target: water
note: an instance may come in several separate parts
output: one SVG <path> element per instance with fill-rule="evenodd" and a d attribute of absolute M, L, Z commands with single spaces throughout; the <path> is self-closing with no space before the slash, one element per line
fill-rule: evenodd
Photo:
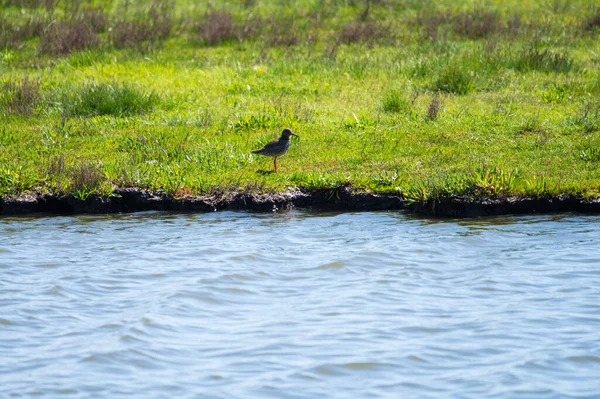
<path fill-rule="evenodd" d="M 148 213 L 129 215 L 22 218 L 0 218 L 0 397 L 284 398 L 600 398 L 600 225 L 596 216 L 555 215 L 444 221 L 411 218 L 399 213 L 312 214 L 301 212 L 258 214 L 225 212 L 209 214 L 178 214 Z"/>

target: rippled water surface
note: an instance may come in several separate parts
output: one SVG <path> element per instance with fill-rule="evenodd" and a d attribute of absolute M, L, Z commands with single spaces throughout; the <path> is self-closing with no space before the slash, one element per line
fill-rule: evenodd
<path fill-rule="evenodd" d="M 224 212 L 209 214 L 146 213 L 129 215 L 17 218 L 0 218 L 0 397 L 288 398 L 600 398 L 600 218 L 592 216 L 558 215 L 443 221 L 410 218 L 399 213 L 312 214 L 301 212 L 262 214 Z"/>

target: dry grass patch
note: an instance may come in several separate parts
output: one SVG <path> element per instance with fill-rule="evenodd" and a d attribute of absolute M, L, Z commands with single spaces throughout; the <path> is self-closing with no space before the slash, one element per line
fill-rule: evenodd
<path fill-rule="evenodd" d="M 100 42 L 99 33 L 105 30 L 108 25 L 108 18 L 102 9 L 98 8 L 88 8 L 84 9 L 74 9 L 69 17 L 65 19 L 52 21 L 43 31 L 40 37 L 40 52 L 56 55 L 64 55 L 77 51 L 98 46 Z"/>
<path fill-rule="evenodd" d="M 143 49 L 169 37 L 173 28 L 173 24 L 171 12 L 172 8 L 172 2 L 165 0 L 156 0 L 151 3 L 149 9 L 134 19 L 121 19 L 116 22 L 109 35 L 109 40 L 113 46 L 117 48 L 134 47 Z M 122 14 L 126 14 L 126 10 L 123 10 Z"/>
<path fill-rule="evenodd" d="M 501 26 L 499 15 L 496 12 L 478 9 L 473 11 L 455 14 L 453 18 L 453 27 L 455 32 L 472 39 L 477 39 L 486 37 L 500 30 Z"/>
<path fill-rule="evenodd" d="M 390 31 L 389 27 L 373 22 L 369 22 L 355 21 L 344 26 L 339 36 L 339 40 L 343 43 L 349 44 L 350 43 L 356 43 L 360 42 L 372 44 L 379 43 L 386 39 L 390 38 Z"/>
<path fill-rule="evenodd" d="M 80 50 L 97 46 L 99 43 L 99 37 L 92 27 L 83 21 L 68 22 L 62 21 L 57 22 L 53 22 L 44 32 L 40 39 L 40 48 L 41 52 L 56 55 L 65 55 Z"/>
<path fill-rule="evenodd" d="M 597 28 L 600 28 L 600 8 L 597 8 L 597 9 L 594 15 L 586 20 L 583 25 L 584 29 L 590 31 L 591 31 Z"/>
<path fill-rule="evenodd" d="M 56 6 L 57 0 L 2 0 L 0 2 L 0 6 L 4 7 L 8 7 L 13 6 L 19 8 L 27 8 L 31 9 L 43 7 L 47 10 L 53 10 Z"/>
<path fill-rule="evenodd" d="M 0 16 L 0 47 L 10 47 L 17 48 L 21 47 L 24 40 L 41 35 L 44 29 L 48 24 L 48 20 L 45 18 L 37 15 L 28 17 L 25 20 L 18 22 L 11 18 L 4 16 Z"/>
<path fill-rule="evenodd" d="M 201 23 L 198 28 L 198 36 L 201 41 L 209 45 L 214 45 L 224 41 L 232 40 L 236 38 L 236 27 L 234 24 L 232 15 L 228 12 L 216 11 L 210 11 L 205 17 L 204 22 Z"/>
<path fill-rule="evenodd" d="M 437 119 L 441 108 L 442 102 L 441 98 L 438 92 L 432 98 L 428 106 L 427 111 L 427 119 L 432 121 Z"/>

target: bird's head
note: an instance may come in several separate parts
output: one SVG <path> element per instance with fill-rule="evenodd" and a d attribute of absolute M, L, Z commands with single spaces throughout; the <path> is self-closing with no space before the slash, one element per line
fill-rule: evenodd
<path fill-rule="evenodd" d="M 288 139 L 293 135 L 294 136 L 299 137 L 299 136 L 293 133 L 290 129 L 287 128 L 283 130 L 281 138 Z"/>

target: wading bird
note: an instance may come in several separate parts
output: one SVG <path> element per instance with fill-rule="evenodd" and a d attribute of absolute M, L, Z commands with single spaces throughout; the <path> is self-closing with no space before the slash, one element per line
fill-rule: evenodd
<path fill-rule="evenodd" d="M 276 164 L 277 157 L 282 156 L 288 151 L 290 144 L 290 136 L 300 137 L 294 133 L 288 128 L 284 129 L 280 138 L 272 141 L 267 144 L 262 148 L 258 150 L 252 151 L 252 153 L 266 156 L 270 156 L 274 157 L 274 172 L 277 172 L 277 162 Z"/>

